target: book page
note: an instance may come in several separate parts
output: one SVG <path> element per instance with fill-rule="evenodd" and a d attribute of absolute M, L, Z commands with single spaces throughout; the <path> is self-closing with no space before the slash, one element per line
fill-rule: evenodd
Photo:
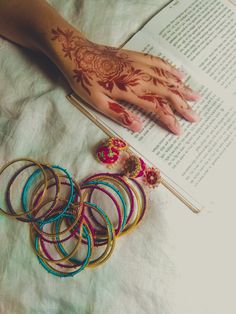
<path fill-rule="evenodd" d="M 217 179 L 227 180 L 228 184 L 233 183 L 236 168 L 233 158 L 236 147 L 236 25 L 236 7 L 228 1 L 220 0 L 187 0 L 175 0 L 144 26 L 124 47 L 128 49 L 146 52 L 163 57 L 171 61 L 187 73 L 186 82 L 194 89 L 199 91 L 201 95 L 201 100 L 190 105 L 200 114 L 201 119 L 198 124 L 192 124 L 178 117 L 184 133 L 178 137 L 161 128 L 151 115 L 145 115 L 143 111 L 129 104 L 130 109 L 141 115 L 144 122 L 144 128 L 139 134 L 129 131 L 97 113 L 93 112 L 109 129 L 129 142 L 133 148 L 161 170 L 165 178 L 173 184 L 175 188 L 198 207 L 213 205 L 217 201 L 216 196 L 217 191 L 221 191 L 220 185 Z"/>
<path fill-rule="evenodd" d="M 229 0 L 218 0 L 178 1 L 172 2 L 167 8 L 160 12 L 159 16 L 154 18 L 147 24 L 143 30 L 146 33 L 156 41 L 158 39 L 165 49 L 181 59 L 181 61 L 190 66 L 198 69 L 208 80 L 208 84 L 214 88 L 216 85 L 221 92 L 225 92 L 236 95 L 236 54 L 235 50 L 236 44 L 236 8 Z"/>

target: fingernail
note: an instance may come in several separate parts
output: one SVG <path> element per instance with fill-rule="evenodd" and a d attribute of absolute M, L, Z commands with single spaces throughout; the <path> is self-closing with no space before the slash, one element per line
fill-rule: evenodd
<path fill-rule="evenodd" d="M 183 79 L 186 75 L 184 71 L 183 73 L 183 71 L 179 69 L 175 69 L 176 73 L 177 76 L 181 79 Z"/>
<path fill-rule="evenodd" d="M 188 121 L 193 122 L 199 122 L 200 118 L 200 117 L 196 112 L 191 109 L 188 109 L 186 112 L 185 117 L 186 117 Z"/>
<path fill-rule="evenodd" d="M 197 92 L 193 92 L 193 93 L 197 100 L 198 100 L 202 97 L 201 94 L 200 94 Z"/>
<path fill-rule="evenodd" d="M 134 120 L 130 126 L 130 129 L 134 132 L 140 132 L 142 130 L 143 126 L 142 122 Z"/>
<path fill-rule="evenodd" d="M 197 101 L 201 99 L 201 96 L 198 92 L 192 91 L 192 95 L 195 99 Z"/>
<path fill-rule="evenodd" d="M 193 91 L 190 87 L 187 87 L 187 89 L 193 99 L 197 101 L 198 100 L 202 97 L 201 96 L 197 91 Z"/>
<path fill-rule="evenodd" d="M 171 131 L 176 135 L 181 135 L 183 132 L 178 122 L 177 121 L 173 124 L 169 124 L 168 126 Z"/>
<path fill-rule="evenodd" d="M 131 124 L 130 123 L 129 127 L 133 132 L 140 132 L 143 128 L 143 123 L 140 117 L 135 115 L 132 115 L 132 120 L 133 120 Z"/>

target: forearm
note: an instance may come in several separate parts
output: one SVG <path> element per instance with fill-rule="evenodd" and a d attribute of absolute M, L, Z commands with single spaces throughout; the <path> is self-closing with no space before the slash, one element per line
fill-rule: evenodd
<path fill-rule="evenodd" d="M 53 60 L 57 50 L 56 43 L 51 40 L 52 35 L 51 30 L 56 27 L 73 29 L 73 27 L 61 17 L 53 7 L 43 0 L 12 0 L 8 1 L 4 0 L 0 0 L 0 35 L 22 46 L 45 53 Z"/>

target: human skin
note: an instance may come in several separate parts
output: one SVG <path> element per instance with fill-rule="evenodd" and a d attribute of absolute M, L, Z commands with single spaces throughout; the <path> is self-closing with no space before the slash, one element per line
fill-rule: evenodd
<path fill-rule="evenodd" d="M 0 35 L 13 42 L 44 54 L 52 60 L 65 76 L 74 92 L 97 110 L 123 126 L 135 132 L 141 131 L 143 124 L 138 116 L 119 103 L 123 101 L 130 103 L 156 115 L 161 124 L 178 136 L 182 131 L 175 114 L 179 115 L 190 122 L 197 122 L 199 118 L 196 112 L 192 110 L 187 102 L 199 100 L 199 95 L 183 83 L 183 73 L 169 64 L 161 58 L 146 54 L 98 44 L 90 41 L 78 30 L 61 17 L 57 11 L 44 0 L 0 0 Z"/>

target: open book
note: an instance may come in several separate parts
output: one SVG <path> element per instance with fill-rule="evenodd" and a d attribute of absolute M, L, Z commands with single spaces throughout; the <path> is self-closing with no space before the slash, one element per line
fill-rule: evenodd
<path fill-rule="evenodd" d="M 144 122 L 144 129 L 139 133 L 134 133 L 122 127 L 93 110 L 76 98 L 73 94 L 68 97 L 71 102 L 76 105 L 102 128 L 108 134 L 114 134 L 123 138 L 130 144 L 132 148 L 160 170 L 166 186 L 187 205 L 194 211 L 198 212 L 204 207 L 214 206 L 217 201 L 217 197 L 227 197 L 227 186 L 235 185 L 236 165 L 235 159 L 236 151 L 236 7 L 234 2 L 229 0 L 174 0 L 144 25 L 125 45 L 126 49 L 141 51 L 162 57 L 183 70 L 186 74 L 186 83 L 201 94 L 201 100 L 190 105 L 200 114 L 201 119 L 199 123 L 193 125 L 183 119 L 178 118 L 184 132 L 181 136 L 175 136 L 162 128 L 154 121 L 136 108 L 131 106 L 130 109 L 141 115 Z"/>

